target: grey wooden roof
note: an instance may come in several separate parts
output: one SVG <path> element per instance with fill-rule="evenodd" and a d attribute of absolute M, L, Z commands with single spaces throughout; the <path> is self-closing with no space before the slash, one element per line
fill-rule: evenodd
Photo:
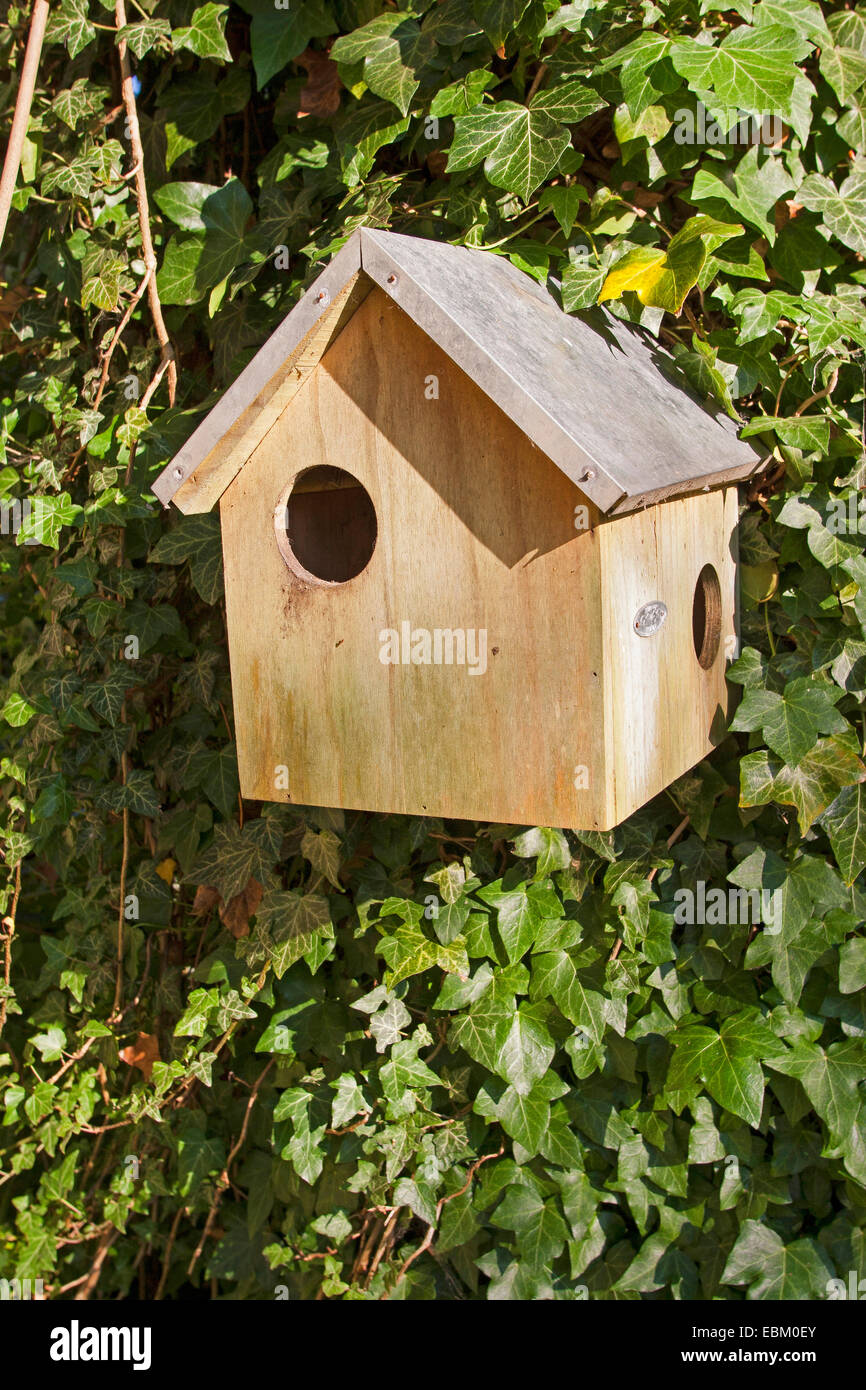
<path fill-rule="evenodd" d="M 577 317 L 566 314 L 543 287 L 496 254 L 378 230 L 357 230 L 156 480 L 152 489 L 166 505 L 251 404 L 358 269 L 387 293 L 605 514 L 616 513 L 750 476 L 765 460 L 752 444 L 738 439 L 736 422 L 696 397 L 670 356 L 649 336 L 598 308 Z"/>

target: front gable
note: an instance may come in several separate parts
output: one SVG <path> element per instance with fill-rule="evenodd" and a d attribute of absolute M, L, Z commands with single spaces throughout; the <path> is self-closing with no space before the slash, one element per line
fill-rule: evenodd
<path fill-rule="evenodd" d="M 520 807 L 527 823 L 547 812 L 553 795 L 566 823 L 576 812 L 595 824 L 591 802 L 603 789 L 602 743 L 590 733 L 601 718 L 601 631 L 596 510 L 583 494 L 379 288 L 373 289 L 225 492 L 221 504 L 229 634 L 241 785 L 248 797 L 415 813 L 511 819 L 514 811 L 515 767 L 524 764 Z M 304 579 L 284 558 L 274 539 L 274 503 L 292 484 L 323 468 L 345 470 L 361 483 L 375 510 L 377 530 L 374 552 L 360 574 L 340 584 Z M 575 762 L 589 765 L 592 783 L 580 793 L 573 787 Z M 585 662 L 596 675 L 578 678 Z"/>

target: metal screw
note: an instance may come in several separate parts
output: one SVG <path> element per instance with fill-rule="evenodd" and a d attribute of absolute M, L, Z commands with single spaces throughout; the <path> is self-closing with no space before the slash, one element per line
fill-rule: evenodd
<path fill-rule="evenodd" d="M 184 476 L 182 468 L 178 467 L 173 470 L 173 476 L 175 480 L 181 480 Z"/>
<path fill-rule="evenodd" d="M 595 478 L 596 474 L 594 469 L 587 469 L 582 477 L 582 481 L 590 481 Z"/>
<path fill-rule="evenodd" d="M 390 285 L 396 285 L 398 282 L 398 276 L 392 272 L 387 278 L 387 283 Z"/>
<path fill-rule="evenodd" d="M 330 296 L 327 290 L 321 290 L 316 296 L 315 302 L 326 306 L 330 301 Z"/>
<path fill-rule="evenodd" d="M 654 600 L 643 605 L 636 613 L 633 622 L 634 631 L 641 637 L 648 637 L 657 633 L 664 623 L 668 612 L 667 607 L 661 600 Z"/>

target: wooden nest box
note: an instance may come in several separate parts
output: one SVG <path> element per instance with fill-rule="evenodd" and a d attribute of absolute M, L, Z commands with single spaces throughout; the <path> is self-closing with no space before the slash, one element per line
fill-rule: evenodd
<path fill-rule="evenodd" d="M 725 665 L 736 649 L 736 481 L 755 472 L 762 460 L 725 416 L 711 413 L 686 388 L 657 344 L 602 310 L 572 318 L 537 284 L 500 256 L 365 228 L 355 232 L 154 483 L 155 495 L 186 513 L 205 512 L 220 502 L 229 641 L 241 790 L 246 798 L 378 811 L 603 830 L 616 825 L 709 753 L 724 729 L 727 704 Z"/>

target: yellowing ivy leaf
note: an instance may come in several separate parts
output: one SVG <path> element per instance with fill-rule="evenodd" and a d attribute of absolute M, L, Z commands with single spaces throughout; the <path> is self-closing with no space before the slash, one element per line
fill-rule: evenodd
<path fill-rule="evenodd" d="M 634 291 L 643 305 L 661 308 L 678 315 L 687 295 L 697 282 L 709 252 L 725 241 L 742 233 L 744 228 L 739 224 L 726 224 L 708 216 L 700 215 L 689 219 L 684 226 L 671 240 L 667 248 L 635 247 L 613 265 L 607 275 L 598 298 L 599 303 L 618 298 L 628 291 Z"/>

